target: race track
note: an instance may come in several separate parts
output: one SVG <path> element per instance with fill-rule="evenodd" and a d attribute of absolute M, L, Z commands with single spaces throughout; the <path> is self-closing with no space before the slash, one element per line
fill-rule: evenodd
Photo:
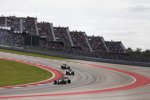
<path fill-rule="evenodd" d="M 150 68 L 144 67 L 131 66 L 114 64 L 103 63 L 86 61 L 76 60 L 52 60 L 44 58 L 35 57 L 20 55 L 0 52 L 0 57 L 5 58 L 13 58 L 34 63 L 37 64 L 41 64 L 49 66 L 63 73 L 65 73 L 66 72 L 60 69 L 60 65 L 64 64 L 64 63 L 69 65 L 75 72 L 75 76 L 69 76 L 72 81 L 72 83 L 71 84 L 63 85 L 53 85 L 53 82 L 44 84 L 32 85 L 20 87 L 4 88 L 0 88 L 0 100 L 150 100 Z"/>

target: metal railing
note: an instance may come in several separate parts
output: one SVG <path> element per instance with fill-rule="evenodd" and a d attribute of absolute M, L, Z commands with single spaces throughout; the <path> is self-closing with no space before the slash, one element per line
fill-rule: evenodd
<path fill-rule="evenodd" d="M 150 67 L 150 62 L 145 63 L 145 62 L 128 61 L 121 60 L 107 59 L 102 58 L 90 57 L 78 55 L 69 53 L 59 52 L 49 50 L 45 50 L 33 47 L 25 47 L 27 48 L 20 47 L 8 46 L 4 45 L 0 45 L 0 48 L 3 49 L 13 50 L 23 52 L 29 53 L 40 54 L 50 56 L 55 56 L 68 58 L 72 59 L 83 60 L 91 61 L 100 62 L 108 63 L 121 64 L 128 65 L 141 66 Z"/>

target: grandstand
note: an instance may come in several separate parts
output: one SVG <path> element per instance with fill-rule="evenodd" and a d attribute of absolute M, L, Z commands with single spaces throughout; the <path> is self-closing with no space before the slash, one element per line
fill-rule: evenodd
<path fill-rule="evenodd" d="M 91 46 L 95 53 L 96 52 L 105 53 L 109 52 L 109 50 L 107 46 L 103 37 L 95 36 L 88 36 L 88 40 Z"/>
<path fill-rule="evenodd" d="M 126 53 L 125 47 L 123 45 L 121 41 L 105 41 L 105 43 L 108 48 L 110 53 Z"/>
<path fill-rule="evenodd" d="M 1 45 L 25 47 L 29 46 L 34 47 L 45 50 L 51 50 L 65 52 L 77 54 L 79 54 L 91 56 L 100 56 L 103 54 L 114 54 L 112 53 L 119 54 L 125 54 L 126 52 L 126 50 L 124 46 L 121 41 L 105 41 L 103 37 L 95 36 L 87 36 L 85 32 L 77 31 L 71 31 L 70 32 L 69 27 L 57 27 L 52 25 L 54 24 L 47 22 L 39 22 L 38 23 L 37 18 L 31 17 L 26 17 L 6 16 L 1 16 L 0 19 L 0 43 Z"/>
<path fill-rule="evenodd" d="M 52 23 L 45 22 L 41 22 L 37 24 L 39 33 L 39 37 L 44 38 L 45 37 L 47 41 L 51 42 L 52 41 L 56 41 L 56 38 L 54 32 Z"/>
<path fill-rule="evenodd" d="M 89 41 L 87 41 L 87 37 L 85 33 L 86 32 L 81 32 L 73 31 L 71 32 L 70 32 L 74 45 L 74 47 L 81 48 L 82 51 L 85 52 L 92 52 L 92 49 L 90 45 L 89 46 Z"/>

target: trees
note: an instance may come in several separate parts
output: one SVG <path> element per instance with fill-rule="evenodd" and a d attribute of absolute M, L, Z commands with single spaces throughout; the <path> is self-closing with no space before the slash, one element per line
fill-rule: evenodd
<path fill-rule="evenodd" d="M 127 52 L 131 57 L 136 58 L 137 58 L 138 61 L 139 59 L 143 61 L 143 60 L 146 61 L 150 61 L 150 50 L 148 49 L 143 51 L 141 48 L 136 48 L 136 50 L 133 50 L 133 49 L 129 47 L 128 49 L 127 47 Z"/>
<path fill-rule="evenodd" d="M 138 54 L 141 54 L 142 53 L 142 49 L 140 48 L 136 48 L 136 50 L 134 52 Z"/>
<path fill-rule="evenodd" d="M 129 48 L 126 49 L 127 53 L 133 53 L 133 49 L 129 47 Z"/>

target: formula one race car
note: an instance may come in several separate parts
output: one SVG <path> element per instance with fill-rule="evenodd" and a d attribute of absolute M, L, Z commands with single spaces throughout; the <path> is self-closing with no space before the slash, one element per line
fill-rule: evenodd
<path fill-rule="evenodd" d="M 71 68 L 70 70 L 66 71 L 66 75 L 75 75 L 74 70 L 73 72 Z"/>
<path fill-rule="evenodd" d="M 61 64 L 61 69 L 67 70 L 65 69 L 70 69 L 70 67 L 68 65 L 64 64 L 62 66 Z"/>
<path fill-rule="evenodd" d="M 63 77 L 62 79 L 56 80 L 55 79 L 54 84 L 70 84 L 71 82 L 71 80 L 67 77 Z"/>

